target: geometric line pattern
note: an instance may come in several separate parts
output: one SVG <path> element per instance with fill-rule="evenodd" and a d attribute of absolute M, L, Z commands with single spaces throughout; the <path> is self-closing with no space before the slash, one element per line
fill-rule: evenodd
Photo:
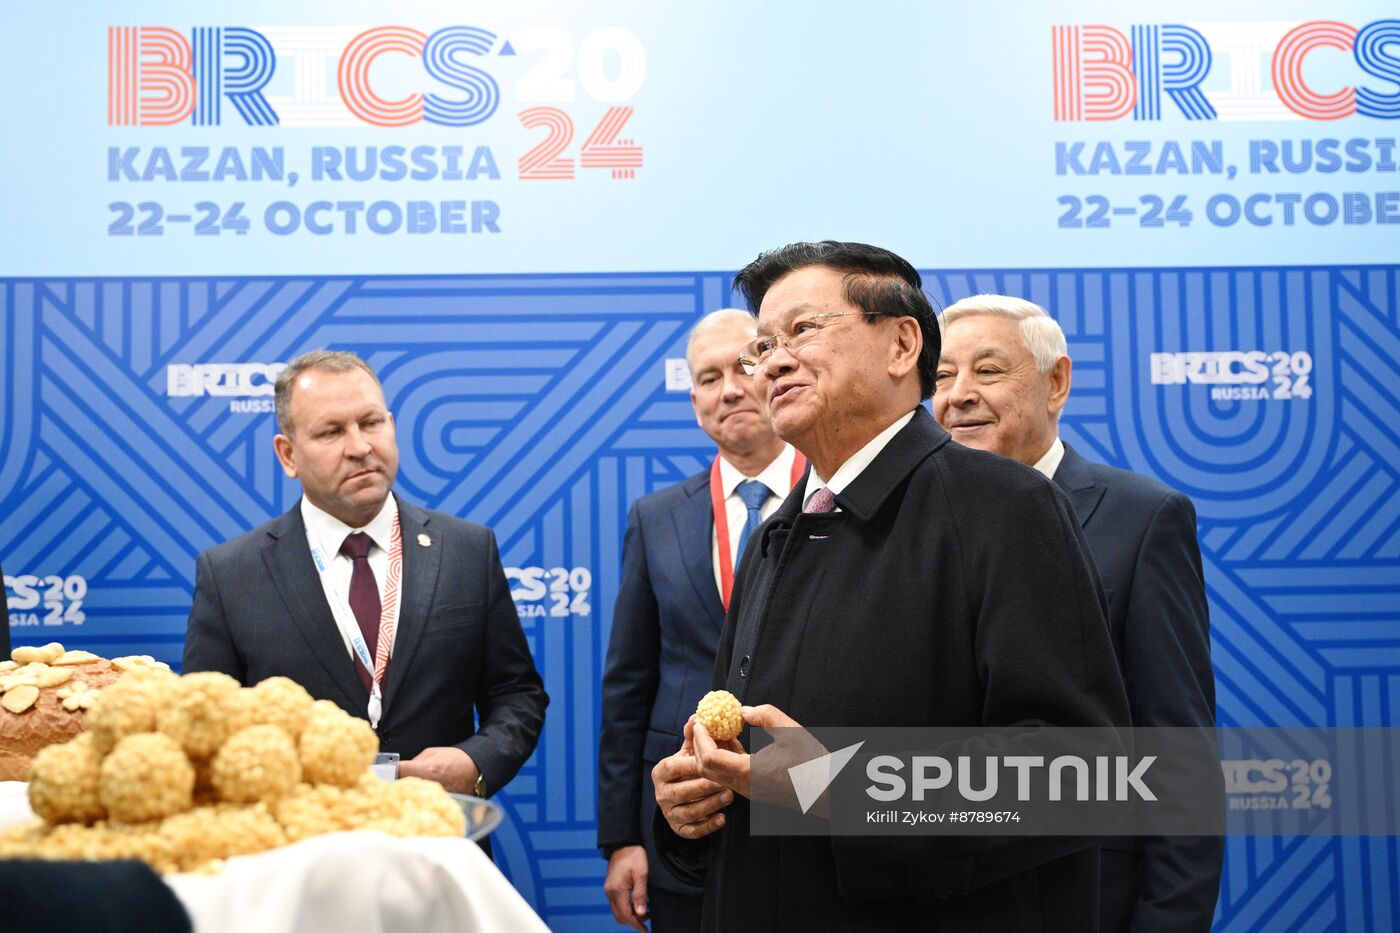
<path fill-rule="evenodd" d="M 177 364 L 278 362 L 322 345 L 357 350 L 378 369 L 399 426 L 399 490 L 407 499 L 493 526 L 507 567 L 585 568 L 591 578 L 586 614 L 521 618 L 552 701 L 539 749 L 500 798 L 510 814 L 493 845 L 498 863 L 554 930 L 616 930 L 600 891 L 603 863 L 593 846 L 599 690 L 629 502 L 705 468 L 713 448 L 696 426 L 686 393 L 664 389 L 664 360 L 683 355 L 687 329 L 702 313 L 732 303 L 727 273 L 0 280 L 0 556 L 10 574 L 55 578 L 59 626 L 47 626 L 46 606 L 12 611 L 16 644 L 68 639 L 178 661 L 198 552 L 288 509 L 299 492 L 271 457 L 272 414 L 235 410 L 227 396 L 167 396 L 167 367 Z M 1151 475 L 1191 495 L 1197 507 L 1211 615 L 1221 725 L 1400 725 L 1400 329 L 1400 266 L 929 271 L 925 287 L 941 305 L 984 290 L 1021 295 L 1048 307 L 1066 330 L 1074 363 L 1073 390 L 1061 433 L 1091 458 Z M 1230 839 L 1217 922 L 1218 929 L 1391 929 L 1400 917 L 1400 856 L 1394 838 Z M 1251 351 L 1307 352 L 1309 399 L 1219 399 L 1208 384 L 1154 385 L 1151 353 Z M 82 627 L 62 620 L 64 581 L 81 590 Z"/>

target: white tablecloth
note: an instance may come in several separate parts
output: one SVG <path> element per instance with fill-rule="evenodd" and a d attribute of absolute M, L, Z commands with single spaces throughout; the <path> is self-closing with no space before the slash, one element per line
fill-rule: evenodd
<path fill-rule="evenodd" d="M 546 927 L 480 848 L 464 839 L 430 838 L 400 839 L 368 831 L 321 836 L 261 854 L 230 859 L 219 876 L 175 875 L 165 878 L 190 913 L 197 933 L 231 933 L 257 929 L 263 933 L 338 933 L 342 931 L 444 931 L 548 931 Z M 0 782 L 0 829 L 33 818 L 22 782 Z"/>

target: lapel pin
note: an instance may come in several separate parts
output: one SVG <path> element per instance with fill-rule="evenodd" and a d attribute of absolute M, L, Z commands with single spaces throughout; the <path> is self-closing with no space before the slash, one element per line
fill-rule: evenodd
<path fill-rule="evenodd" d="M 425 548 L 431 546 L 431 538 L 426 534 L 420 533 L 417 537 L 417 541 L 420 546 Z"/>

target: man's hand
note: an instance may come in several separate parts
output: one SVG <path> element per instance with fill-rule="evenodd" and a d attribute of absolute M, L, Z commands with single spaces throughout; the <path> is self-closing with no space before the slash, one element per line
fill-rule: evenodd
<path fill-rule="evenodd" d="M 746 725 L 769 730 L 775 741 L 758 752 L 757 756 L 748 755 L 736 739 L 717 744 L 703 726 L 696 724 L 694 743 L 700 775 L 747 798 L 781 805 L 795 810 L 799 808 L 788 769 L 826 754 L 827 750 L 794 720 L 775 706 L 765 704 L 757 707 L 743 706 L 742 713 Z M 826 802 L 822 800 L 816 810 L 824 811 Z"/>
<path fill-rule="evenodd" d="M 732 791 L 700 775 L 695 744 L 696 731 L 703 732 L 703 727 L 696 727 L 693 715 L 684 727 L 684 740 L 681 750 L 656 764 L 652 773 L 658 806 L 673 831 L 685 839 L 699 839 L 722 828 L 726 817 L 720 811 L 734 800 Z"/>
<path fill-rule="evenodd" d="M 693 746 L 700 776 L 725 787 L 737 794 L 749 797 L 750 757 L 736 738 L 718 743 L 700 723 L 693 723 Z M 750 708 L 743 707 L 746 723 Z"/>
<path fill-rule="evenodd" d="M 419 777 L 439 783 L 450 793 L 473 794 L 479 771 L 477 765 L 467 753 L 458 747 L 427 747 L 414 758 L 399 762 L 399 777 Z"/>
<path fill-rule="evenodd" d="M 646 851 L 640 844 L 620 847 L 610 857 L 603 887 L 616 921 L 620 924 L 631 927 L 641 933 L 648 933 L 644 921 L 648 918 L 647 889 L 649 869 Z"/>

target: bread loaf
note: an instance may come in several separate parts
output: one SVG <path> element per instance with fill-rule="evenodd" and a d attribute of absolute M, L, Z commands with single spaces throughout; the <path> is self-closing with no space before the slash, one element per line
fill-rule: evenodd
<path fill-rule="evenodd" d="M 66 651 L 58 642 L 40 647 L 26 646 L 14 649 L 11 660 L 0 664 L 0 781 L 27 781 L 30 776 L 30 765 L 35 754 L 46 746 L 67 741 L 82 731 L 87 709 L 105 687 L 116 681 L 122 669 L 138 666 L 164 666 L 147 658 L 123 658 L 111 661 L 84 651 Z"/>

